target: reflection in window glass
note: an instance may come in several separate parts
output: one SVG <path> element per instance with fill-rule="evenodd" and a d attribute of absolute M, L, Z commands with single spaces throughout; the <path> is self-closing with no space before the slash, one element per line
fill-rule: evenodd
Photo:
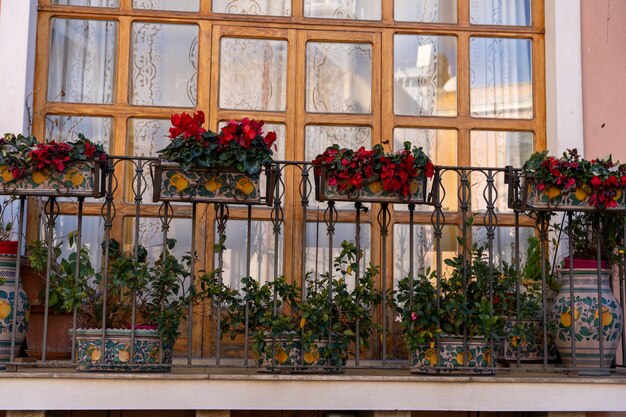
<path fill-rule="evenodd" d="M 415 225 L 413 232 L 413 264 L 414 278 L 419 274 L 425 274 L 428 268 L 435 271 L 437 268 L 436 247 L 436 241 L 434 233 L 434 228 L 430 225 Z M 410 239 L 410 226 L 407 224 L 395 224 L 393 233 L 394 239 L 394 283 L 409 275 L 410 271 L 411 254 Z M 442 231 L 441 244 L 443 259 L 447 259 L 456 256 L 457 250 L 457 226 L 444 226 Z M 444 263 L 442 273 L 443 275 L 448 271 L 448 267 Z"/>
<path fill-rule="evenodd" d="M 200 0 L 133 0 L 133 7 L 137 9 L 159 10 L 178 11 L 187 11 L 191 12 L 199 10 L 199 6 Z"/>
<path fill-rule="evenodd" d="M 282 234 L 279 239 L 278 256 L 279 271 L 274 272 L 275 251 L 273 225 L 271 221 L 260 221 L 254 220 L 251 224 L 251 256 L 249 261 L 250 269 L 250 276 L 261 283 L 265 283 L 282 274 L 283 251 Z M 248 262 L 247 257 L 247 221 L 237 220 L 227 220 L 225 233 L 226 237 L 225 245 L 226 248 L 223 253 L 223 282 L 234 288 L 241 288 L 241 279 L 246 276 Z M 217 254 L 214 261 L 217 266 Z M 216 242 L 219 237 L 216 233 Z"/>
<path fill-rule="evenodd" d="M 445 166 L 457 166 L 457 131 L 449 129 L 426 129 L 404 128 L 394 128 L 394 150 L 398 150 L 403 149 L 404 142 L 411 142 L 411 146 L 422 147 L 423 151 L 430 157 L 434 164 Z M 442 210 L 449 211 L 453 211 L 457 209 L 457 198 L 456 194 L 457 186 L 457 175 L 451 171 L 443 172 L 442 179 L 442 186 L 445 190 Z M 433 210 L 433 206 L 426 206 L 418 205 L 415 210 L 422 211 L 429 211 Z M 394 204 L 394 210 L 408 211 L 407 206 L 400 204 Z M 430 187 L 433 181 L 428 181 Z"/>
<path fill-rule="evenodd" d="M 110 150 L 110 146 L 113 133 L 113 127 L 114 119 L 110 117 L 69 116 L 63 115 L 46 115 L 46 139 L 61 142 L 74 141 L 78 139 L 78 134 L 81 133 L 95 142 L 103 145 L 106 150 Z"/>
<path fill-rule="evenodd" d="M 490 131 L 472 131 L 470 136 L 471 158 L 471 167 L 488 167 L 503 168 L 509 165 L 520 168 L 528 158 L 532 155 L 533 149 L 534 136 L 532 132 Z M 486 210 L 488 194 L 482 194 L 488 185 L 486 175 L 477 173 L 472 176 L 472 207 L 476 210 Z M 508 189 L 504 182 L 504 173 L 497 173 L 494 185 L 497 191 L 497 199 L 493 196 L 496 211 L 508 211 L 507 205 Z"/>
<path fill-rule="evenodd" d="M 102 260 L 103 262 L 102 244 L 104 240 L 104 219 L 100 216 L 83 216 L 82 229 L 81 245 L 88 249 L 93 267 L 97 270 L 103 265 Z M 78 228 L 78 216 L 64 215 L 57 216 L 54 232 L 55 245 L 61 243 L 62 257 L 65 258 L 71 253 L 76 253 L 76 246 L 70 248 L 68 241 L 68 235 L 73 232 L 76 232 Z M 45 240 L 46 227 L 41 227 L 41 239 Z"/>
<path fill-rule="evenodd" d="M 305 0 L 304 5 L 304 16 L 314 18 L 344 19 L 357 20 L 381 20 L 381 7 L 380 0 L 332 0 L 328 1 L 310 0 Z"/>
<path fill-rule="evenodd" d="M 305 270 L 310 273 L 313 280 L 318 279 L 324 274 L 327 274 L 329 269 L 329 241 L 326 226 L 324 222 L 322 213 L 318 222 L 308 222 L 306 226 L 306 258 Z M 355 224 L 351 223 L 336 223 L 333 238 L 332 258 L 333 262 L 340 253 L 341 249 L 341 243 L 346 240 L 355 244 L 356 228 Z M 370 262 L 371 256 L 371 229 L 369 224 L 361 223 L 361 242 L 360 246 L 363 253 L 359 266 L 360 271 L 364 271 Z M 355 273 L 346 275 L 346 282 L 349 288 L 354 288 Z M 339 273 L 333 270 L 332 272 L 335 279 L 340 277 Z M 374 277 L 375 281 L 380 280 L 380 277 Z"/>
<path fill-rule="evenodd" d="M 515 236 L 515 227 L 496 227 L 493 239 L 494 257 L 494 265 L 502 268 L 503 262 L 511 266 L 516 259 Z M 531 227 L 519 227 L 520 262 L 524 263 L 527 258 L 527 251 L 529 246 L 528 239 L 535 237 L 535 229 Z M 472 234 L 474 241 L 479 245 L 487 246 L 489 242 L 486 227 L 477 226 L 472 228 Z M 486 255 L 489 252 L 485 251 Z"/>
<path fill-rule="evenodd" d="M 114 90 L 116 74 L 115 70 L 116 66 L 118 27 L 117 22 L 102 20 L 81 20 L 52 18 L 51 23 L 49 64 L 48 73 L 48 86 L 47 97 L 49 101 L 76 103 L 96 103 L 111 104 L 114 99 Z"/>
<path fill-rule="evenodd" d="M 221 108 L 227 109 L 246 110 L 281 111 L 286 110 L 287 72 L 287 41 L 235 38 L 223 37 L 221 40 L 220 49 L 219 104 Z"/>
<path fill-rule="evenodd" d="M 415 22 L 436 23 L 456 23 L 457 19 L 457 0 L 394 0 L 394 19 L 397 21 Z"/>
<path fill-rule="evenodd" d="M 220 13 L 255 15 L 284 16 L 291 16 L 291 0 L 213 0 L 213 13 Z"/>
<path fill-rule="evenodd" d="M 324 113 L 344 113 L 367 114 L 371 113 L 372 63 L 372 46 L 368 44 L 336 43 L 321 42 L 308 42 L 306 56 L 307 63 L 306 84 L 306 108 L 307 112 Z"/>
<path fill-rule="evenodd" d="M 470 44 L 471 116 L 476 117 L 486 117 L 528 119 L 533 118 L 532 77 L 532 41 L 527 39 L 483 38 L 471 37 Z"/>
<path fill-rule="evenodd" d="M 148 252 L 148 258 L 151 263 L 157 260 L 163 251 L 163 240 L 162 219 L 156 218 L 140 218 L 139 223 L 139 244 L 145 247 Z M 181 218 L 175 218 L 171 220 L 167 238 L 176 240 L 176 245 L 171 253 L 180 260 L 191 251 L 191 229 L 192 223 L 191 219 Z M 128 217 L 124 219 L 124 234 L 125 238 L 123 244 L 123 251 L 133 251 L 135 242 L 135 217 Z"/>
<path fill-rule="evenodd" d="M 115 8 L 119 7 L 119 0 L 51 0 L 52 4 L 64 5 L 75 6 L 96 7 L 100 7 Z"/>
<path fill-rule="evenodd" d="M 424 116 L 457 116 L 457 63 L 456 38 L 451 36 L 394 35 L 394 113 L 401 115 Z"/>
<path fill-rule="evenodd" d="M 470 22 L 473 24 L 498 25 L 523 26 L 531 26 L 531 0 L 471 0 L 470 5 Z"/>
<path fill-rule="evenodd" d="M 198 26 L 194 25 L 181 25 L 146 23 L 141 22 L 132 24 L 132 56 L 130 92 L 130 100 L 133 105 L 162 106 L 193 107 L 196 103 L 197 90 Z"/>

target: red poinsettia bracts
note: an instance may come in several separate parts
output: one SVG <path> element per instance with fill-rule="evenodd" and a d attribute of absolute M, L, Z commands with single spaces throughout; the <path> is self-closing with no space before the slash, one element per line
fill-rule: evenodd
<path fill-rule="evenodd" d="M 30 153 L 31 162 L 40 170 L 44 169 L 51 166 L 55 169 L 60 172 L 65 169 L 65 165 L 70 159 L 70 154 L 72 150 L 72 147 L 66 143 L 57 143 L 54 141 L 47 143 L 39 143 Z"/>
<path fill-rule="evenodd" d="M 169 130 L 169 138 L 177 138 L 182 135 L 183 139 L 191 139 L 199 141 L 201 140 L 202 136 L 206 131 L 202 126 L 205 122 L 205 114 L 201 110 L 191 115 L 184 112 L 180 114 L 173 114 L 171 117 L 172 126 Z"/>

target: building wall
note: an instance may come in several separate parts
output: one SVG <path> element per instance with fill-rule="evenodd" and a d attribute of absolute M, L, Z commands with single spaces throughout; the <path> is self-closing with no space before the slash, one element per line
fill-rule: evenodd
<path fill-rule="evenodd" d="M 586 157 L 606 156 L 610 153 L 620 161 L 626 162 L 626 118 L 624 112 L 626 101 L 626 55 L 623 48 L 626 43 L 626 1 L 604 0 L 581 0 L 583 92 L 583 110 L 585 153 Z"/>

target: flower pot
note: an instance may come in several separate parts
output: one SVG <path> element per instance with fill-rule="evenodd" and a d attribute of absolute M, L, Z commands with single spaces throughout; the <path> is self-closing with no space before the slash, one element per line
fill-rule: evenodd
<path fill-rule="evenodd" d="M 22 196 L 76 197 L 103 197 L 105 188 L 105 164 L 101 161 L 76 161 L 68 164 L 63 171 L 58 171 L 52 168 L 36 171 L 22 178 L 15 179 L 8 175 L 8 166 L 0 166 L 0 194 L 8 194 Z"/>
<path fill-rule="evenodd" d="M 295 333 L 291 332 L 281 334 L 275 337 L 267 334 L 260 345 L 255 345 L 255 353 L 257 357 L 257 372 L 279 372 L 283 369 L 292 370 L 296 369 L 302 365 L 302 345 L 300 337 Z"/>
<path fill-rule="evenodd" d="M 425 175 L 421 175 L 412 180 L 410 187 L 410 195 L 404 196 L 397 192 L 389 192 L 382 189 L 382 181 L 376 176 L 370 180 L 363 180 L 362 189 L 352 188 L 350 191 L 340 190 L 337 185 L 330 185 L 327 180 L 328 173 L 328 169 L 325 165 L 321 165 L 321 175 L 315 175 L 315 184 L 316 188 L 315 192 L 316 200 L 320 202 L 332 201 L 368 202 L 373 203 L 426 204 L 427 179 Z"/>
<path fill-rule="evenodd" d="M 411 364 L 410 369 L 411 373 L 426 373 L 431 374 L 448 373 L 460 375 L 464 374 L 468 375 L 483 374 L 494 374 L 495 370 L 491 366 L 491 350 L 489 346 L 489 342 L 482 338 L 469 338 L 467 344 L 467 351 L 464 356 L 464 345 L 462 337 L 450 336 L 446 336 L 439 339 L 439 355 L 437 355 L 437 350 L 436 346 L 424 345 L 419 346 L 411 352 Z"/>
<path fill-rule="evenodd" d="M 73 313 L 57 313 L 49 312 L 48 319 L 48 327 L 46 350 L 46 359 L 53 360 L 65 360 L 71 358 L 71 349 L 72 339 L 69 333 L 73 326 Z M 38 359 L 42 359 L 44 322 L 44 306 L 32 307 L 29 325 L 26 334 L 27 349 L 26 352 L 30 358 Z"/>
<path fill-rule="evenodd" d="M 0 362 L 9 362 L 11 354 L 12 332 L 16 333 L 14 349 L 15 357 L 17 357 L 28 326 L 30 310 L 27 296 L 21 284 L 19 285 L 17 295 L 15 290 L 16 276 L 16 256 L 0 256 L 0 277 L 4 278 L 4 283 L 0 285 Z M 14 319 L 14 313 L 17 314 L 16 326 L 15 330 L 13 325 Z"/>
<path fill-rule="evenodd" d="M 154 187 L 153 201 L 221 203 L 255 205 L 263 204 L 269 206 L 273 205 L 273 200 L 277 174 L 276 170 L 270 167 L 263 168 L 264 174 L 258 179 L 254 179 L 245 173 L 233 170 L 200 168 L 193 168 L 188 171 L 183 171 L 177 163 L 158 161 L 154 166 L 154 173 L 153 177 Z M 265 181 L 264 196 L 260 181 Z"/>
<path fill-rule="evenodd" d="M 134 329 L 134 364 L 130 362 L 131 329 L 107 329 L 105 333 L 105 342 L 104 353 L 102 347 L 102 329 L 76 329 L 76 355 L 77 369 L 83 371 L 162 372 L 167 372 L 171 370 L 172 358 L 172 346 L 163 345 L 157 330 L 151 329 Z"/>
<path fill-rule="evenodd" d="M 23 260 L 21 267 L 21 282 L 27 295 L 31 307 L 43 306 L 45 302 L 45 295 L 46 281 L 45 277 L 33 270 L 29 263 Z"/>
<path fill-rule="evenodd" d="M 498 360 L 502 362 L 515 363 L 519 359 L 521 363 L 543 362 L 544 358 L 543 320 L 539 319 L 515 321 L 515 318 L 506 318 L 504 326 L 504 332 L 505 336 L 502 345 L 502 351 L 498 353 Z M 556 348 L 552 336 L 548 334 L 548 360 L 556 360 Z M 522 329 L 526 337 L 515 335 L 516 325 Z"/>
<path fill-rule="evenodd" d="M 607 375 L 615 356 L 623 326 L 623 316 L 621 308 L 610 288 L 609 279 L 611 270 L 607 269 L 600 269 L 602 290 L 601 310 L 603 314 L 599 314 L 598 287 L 598 272 L 595 267 L 590 269 L 574 269 L 570 280 L 569 268 L 560 271 L 561 288 L 551 306 L 551 315 L 552 327 L 556 329 L 555 334 L 555 343 L 565 366 L 579 368 L 579 375 Z M 602 356 L 600 352 L 599 332 L 600 315 L 603 327 L 602 331 L 603 349 Z M 575 361 L 572 352 L 572 326 L 574 333 Z M 569 286 L 573 287 L 573 298 L 572 300 Z M 583 368 L 597 368 L 589 371 Z M 574 316 L 572 321 L 572 306 Z"/>
<path fill-rule="evenodd" d="M 522 188 L 522 209 L 547 210 L 565 210 L 588 211 L 595 211 L 599 209 L 591 203 L 591 189 L 585 186 L 570 190 L 564 191 L 552 186 L 547 186 L 541 189 L 533 178 L 524 177 Z M 606 210 L 623 210 L 626 205 L 626 188 L 621 188 L 614 199 L 618 206 L 611 208 L 607 207 Z"/>
<path fill-rule="evenodd" d="M 0 241 L 0 255 L 15 255 L 17 254 L 18 246 L 17 247 L 18 243 L 17 241 Z"/>

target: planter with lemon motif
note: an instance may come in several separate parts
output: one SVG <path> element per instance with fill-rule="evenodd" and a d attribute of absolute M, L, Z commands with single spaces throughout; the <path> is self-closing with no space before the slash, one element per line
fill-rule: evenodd
<path fill-rule="evenodd" d="M 134 336 L 134 360 L 132 364 L 130 359 L 131 351 L 131 329 L 106 329 L 104 354 L 102 347 L 102 329 L 76 329 L 76 355 L 77 369 L 85 371 L 121 371 L 126 372 L 130 371 L 143 372 L 165 372 L 171 370 L 172 360 L 172 347 L 163 346 L 158 331 L 151 329 L 136 329 Z"/>
<path fill-rule="evenodd" d="M 289 370 L 295 370 L 302 365 L 302 343 L 300 338 L 294 333 L 287 333 L 274 337 L 265 337 L 259 345 L 255 345 L 255 352 L 257 360 L 257 372 L 281 372 L 282 369 Z"/>
<path fill-rule="evenodd" d="M 542 190 L 539 189 L 532 179 L 524 177 L 522 196 L 522 209 L 547 210 L 561 210 L 594 211 L 599 209 L 591 203 L 591 189 L 589 185 L 585 184 L 572 190 L 561 190 L 553 186 L 547 186 Z M 626 207 L 626 196 L 625 189 L 618 189 L 614 199 L 617 204 L 614 208 L 607 207 L 606 210 L 612 210 L 623 211 Z"/>
<path fill-rule="evenodd" d="M 602 301 L 601 315 L 598 300 L 598 270 L 594 268 L 574 268 L 571 279 L 567 266 L 560 274 L 561 288 L 551 306 L 551 327 L 555 329 L 555 343 L 565 367 L 576 367 L 581 375 L 608 375 L 612 363 L 616 353 L 623 327 L 623 316 L 621 307 L 611 290 L 609 280 L 611 271 L 607 269 L 601 269 Z M 602 356 L 600 352 L 600 322 L 602 326 Z M 574 338 L 575 354 L 575 360 L 572 353 L 572 329 Z M 570 291 L 570 280 L 573 284 L 573 300 Z M 591 368 L 588 372 L 585 368 Z"/>
<path fill-rule="evenodd" d="M 544 357 L 544 351 L 543 322 L 541 319 L 529 320 L 521 320 L 516 323 L 515 318 L 506 318 L 504 326 L 504 332 L 505 336 L 502 345 L 502 349 L 498 354 L 498 361 L 512 363 L 517 362 L 518 356 L 521 363 L 543 362 Z M 552 336 L 548 333 L 548 360 L 552 361 L 556 359 L 556 348 Z"/>
<path fill-rule="evenodd" d="M 193 168 L 188 171 L 183 171 L 177 163 L 158 161 L 154 167 L 154 201 L 224 203 L 235 204 L 258 205 L 262 204 L 271 206 L 273 202 L 273 192 L 276 181 L 276 171 L 270 167 L 264 167 L 260 179 L 255 179 L 240 171 L 199 168 Z"/>
<path fill-rule="evenodd" d="M 17 293 L 17 295 L 15 290 L 16 270 L 16 256 L 8 256 L 0 255 L 0 278 L 4 281 L 0 286 L 0 363 L 9 361 L 11 354 L 12 335 L 15 330 L 15 342 L 14 349 L 15 357 L 19 356 L 19 351 L 26 334 L 30 314 L 28 298 L 20 282 Z M 16 309 L 16 327 L 14 330 L 14 315 Z"/>
<path fill-rule="evenodd" d="M 492 368 L 491 359 L 491 350 L 488 343 L 482 338 L 467 339 L 467 350 L 464 355 L 464 345 L 462 337 L 442 337 L 439 341 L 439 356 L 437 352 L 436 344 L 430 345 L 423 345 L 411 352 L 410 369 L 411 373 L 422 373 L 437 374 L 441 373 L 464 374 L 472 375 L 477 374 L 494 374 L 496 370 Z"/>
<path fill-rule="evenodd" d="M 105 166 L 101 161 L 81 161 L 68 164 L 62 172 L 51 168 L 37 171 L 22 178 L 14 179 L 7 166 L 0 166 L 0 194 L 5 194 L 29 196 L 95 197 L 102 197 L 104 192 Z"/>
<path fill-rule="evenodd" d="M 364 181 L 361 189 L 353 189 L 347 192 L 339 190 L 336 185 L 332 186 L 327 183 L 327 167 L 322 164 L 321 171 L 321 175 L 315 176 L 316 196 L 316 200 L 320 202 L 329 201 L 342 201 L 375 203 L 426 204 L 427 179 L 425 175 L 421 175 L 411 181 L 410 188 L 410 194 L 406 197 L 397 192 L 390 192 L 383 190 L 381 178 L 376 178 L 370 181 Z"/>

